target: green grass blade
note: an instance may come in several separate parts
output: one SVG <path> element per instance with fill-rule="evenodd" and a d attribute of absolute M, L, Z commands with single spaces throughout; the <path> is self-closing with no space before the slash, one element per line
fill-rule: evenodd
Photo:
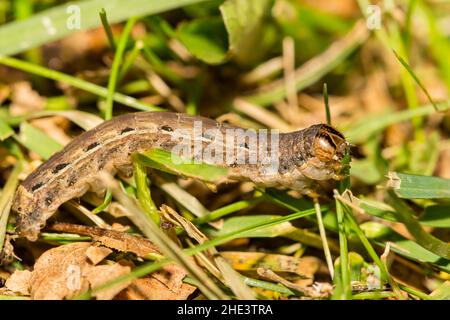
<path fill-rule="evenodd" d="M 435 109 L 437 112 L 438 110 L 438 108 L 431 97 L 428 91 L 417 76 L 416 75 L 412 69 L 404 59 L 394 50 L 393 51 L 396 57 L 411 76 L 419 86 L 425 94 L 432 105 Z"/>
<path fill-rule="evenodd" d="M 112 194 L 110 190 L 107 190 L 103 201 L 102 204 L 101 204 L 92 210 L 93 215 L 94 214 L 97 214 L 103 211 L 108 207 L 112 200 Z"/>
<path fill-rule="evenodd" d="M 392 206 L 395 210 L 394 213 L 397 219 L 405 225 L 410 233 L 413 235 L 417 243 L 426 249 L 446 259 L 450 259 L 450 245 L 436 238 L 432 235 L 426 232 L 416 220 L 414 217 L 414 213 L 396 194 L 392 189 L 388 189 L 389 201 Z"/>
<path fill-rule="evenodd" d="M 148 180 L 147 173 L 144 167 L 137 161 L 133 161 L 134 177 L 136 185 L 136 192 L 137 198 L 142 208 L 148 215 L 153 221 L 158 226 L 160 222 L 160 217 L 156 206 L 152 200 L 151 195 L 150 189 L 148 184 Z"/>
<path fill-rule="evenodd" d="M 0 253 L 2 251 L 5 239 L 7 225 L 9 214 L 16 188 L 19 182 L 19 175 L 22 169 L 22 161 L 18 160 L 5 185 L 1 192 L 0 199 Z"/>
<path fill-rule="evenodd" d="M 387 127 L 393 124 L 399 123 L 417 117 L 427 116 L 436 112 L 436 110 L 433 105 L 425 105 L 418 108 L 401 111 L 393 113 L 389 112 L 385 112 L 374 116 L 370 116 L 362 119 L 355 124 L 350 125 L 347 129 L 344 130 L 344 134 L 349 142 L 356 144 L 364 142 L 373 135 L 380 132 Z M 450 110 L 450 101 L 446 101 L 438 104 L 437 105 L 438 110 L 444 112 Z"/>
<path fill-rule="evenodd" d="M 363 229 L 365 235 L 372 241 L 379 246 L 383 248 L 385 247 L 387 242 L 391 243 L 391 250 L 400 255 L 409 259 L 422 263 L 432 265 L 450 274 L 450 260 L 445 259 L 433 253 L 419 245 L 414 241 L 407 239 L 385 225 L 373 221 L 361 224 L 361 229 Z M 370 222 L 371 226 L 367 226 Z"/>
<path fill-rule="evenodd" d="M 87 1 L 78 1 L 60 5 L 33 15 L 31 18 L 21 21 L 15 21 L 0 27 L 0 55 L 13 55 L 21 52 L 44 44 L 50 42 L 61 39 L 73 33 L 101 26 L 101 21 L 97 15 L 103 7 L 107 11 L 110 23 L 115 23 L 123 21 L 135 16 L 141 16 L 154 14 L 180 7 L 206 1 L 204 0 L 128 0 L 124 7 L 123 0 L 89 0 Z"/>
<path fill-rule="evenodd" d="M 102 8 L 99 13 L 100 18 L 106 35 L 111 48 L 114 51 L 116 51 L 116 46 L 114 38 L 111 27 L 108 21 L 107 14 L 104 8 Z"/>
<path fill-rule="evenodd" d="M 41 130 L 34 127 L 26 122 L 24 122 L 20 128 L 20 133 L 15 137 L 19 142 L 28 149 L 35 152 L 39 155 L 44 159 L 48 159 L 52 155 L 57 152 L 61 150 L 63 146 L 51 138 Z"/>
<path fill-rule="evenodd" d="M 423 213 L 419 214 L 419 218 L 418 221 L 421 225 L 426 226 L 440 228 L 450 228 L 450 217 L 448 213 L 450 210 L 450 205 L 429 205 L 425 208 Z M 360 199 L 351 195 L 351 202 L 368 214 L 388 221 L 393 221 L 398 222 L 395 216 L 394 211 L 392 207 L 385 203 L 369 199 Z"/>
<path fill-rule="evenodd" d="M 133 27 L 137 20 L 136 18 L 132 18 L 128 20 L 121 35 L 117 49 L 114 56 L 113 62 L 111 67 L 111 71 L 108 83 L 108 93 L 106 98 L 105 115 L 105 120 L 110 120 L 113 115 L 113 107 L 114 95 L 117 83 L 120 68 L 127 43 L 131 33 Z"/>
<path fill-rule="evenodd" d="M 323 249 L 323 244 L 319 235 L 310 231 L 294 227 L 290 222 L 284 222 L 269 228 L 263 228 L 247 234 L 246 237 L 253 238 L 267 238 L 282 237 L 293 240 L 318 249 Z M 268 215 L 254 215 L 250 216 L 245 216 L 233 217 L 225 220 L 221 229 L 219 230 L 209 227 L 202 228 L 210 237 L 217 237 L 242 228 L 246 226 L 250 226 L 259 223 L 265 223 L 280 218 L 280 216 Z M 330 242 L 330 248 L 335 252 L 339 252 L 339 247 L 334 242 Z"/>
<path fill-rule="evenodd" d="M 336 199 L 336 211 L 339 230 L 339 236 L 340 258 L 340 272 L 342 287 L 342 296 L 338 298 L 347 299 L 351 299 L 352 293 L 350 273 L 348 257 L 348 250 L 347 235 L 345 229 L 345 215 L 343 209 L 343 205 L 340 201 Z"/>
<path fill-rule="evenodd" d="M 328 84 L 324 83 L 323 88 L 323 93 L 324 103 L 326 115 L 326 120 L 328 125 L 331 125 L 331 116 L 329 103 L 329 99 L 327 85 Z"/>
<path fill-rule="evenodd" d="M 197 198 L 193 196 L 178 185 L 177 183 L 168 181 L 162 179 L 158 179 L 157 184 L 158 183 L 160 188 L 195 216 L 200 218 L 206 216 L 210 213 L 208 209 L 205 208 L 202 204 Z"/>
<path fill-rule="evenodd" d="M 233 213 L 246 208 L 250 206 L 258 203 L 262 201 L 262 197 L 253 198 L 248 200 L 242 200 L 225 206 L 210 212 L 206 215 L 200 218 L 194 219 L 192 222 L 197 225 L 216 220 L 225 216 L 226 215 Z"/>
<path fill-rule="evenodd" d="M 10 126 L 4 119 L 0 118 L 0 141 L 4 141 L 5 140 L 14 134 L 14 131 Z"/>
<path fill-rule="evenodd" d="M 450 300 L 450 281 L 447 280 L 432 292 L 430 295 L 431 298 L 437 300 Z"/>
<path fill-rule="evenodd" d="M 227 176 L 228 169 L 224 167 L 220 167 L 204 163 L 191 163 L 191 160 L 185 160 L 173 153 L 158 148 L 154 148 L 144 153 L 137 155 L 136 159 L 146 166 L 152 167 L 152 168 L 166 172 L 202 180 L 208 182 L 218 182 Z"/>
<path fill-rule="evenodd" d="M 77 110 L 59 111 L 45 110 L 46 111 L 41 111 L 29 113 L 25 115 L 8 118 L 7 120 L 10 125 L 17 125 L 27 120 L 38 118 L 58 115 L 64 117 L 68 119 L 86 131 L 91 129 L 102 123 L 104 120 L 100 117 L 91 113 L 81 111 Z"/>
<path fill-rule="evenodd" d="M 397 297 L 401 298 L 402 295 L 397 284 L 394 280 L 390 275 L 385 264 L 383 263 L 368 239 L 360 227 L 355 220 L 350 210 L 344 207 L 345 217 L 349 223 L 350 226 L 356 234 L 368 253 L 372 259 L 376 264 L 381 271 L 381 275 L 384 281 L 388 281 Z"/>
<path fill-rule="evenodd" d="M 57 71 L 10 57 L 0 56 L 0 64 L 2 64 L 14 68 L 50 79 L 68 84 L 72 86 L 98 96 L 104 98 L 106 98 L 108 94 L 108 89 L 100 86 L 74 77 Z M 117 92 L 113 94 L 114 101 L 138 110 L 145 111 L 162 111 L 164 109 L 151 105 L 143 103 L 132 97 Z"/>
<path fill-rule="evenodd" d="M 228 34 L 229 52 L 235 56 L 237 62 L 243 64 L 247 64 L 251 63 L 255 56 L 255 46 L 257 49 L 262 37 L 261 27 L 264 19 L 271 4 L 270 0 L 227 0 L 219 7 L 223 20 L 224 24 Z"/>
<path fill-rule="evenodd" d="M 450 228 L 450 205 L 431 205 L 426 207 L 424 213 L 420 217 L 419 221 L 422 225 L 437 228 Z"/>
<path fill-rule="evenodd" d="M 408 199 L 450 199 L 450 179 L 446 179 L 437 177 L 415 175 L 396 172 L 390 172 L 388 176 L 389 180 L 388 181 L 387 186 L 393 189 L 397 196 Z"/>

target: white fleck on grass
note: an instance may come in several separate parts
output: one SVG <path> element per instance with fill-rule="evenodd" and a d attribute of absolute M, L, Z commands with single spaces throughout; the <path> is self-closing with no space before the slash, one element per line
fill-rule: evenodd
<path fill-rule="evenodd" d="M 137 101 L 137 99 L 130 97 L 126 97 L 125 100 L 126 103 L 131 105 L 132 104 L 136 103 Z"/>
<path fill-rule="evenodd" d="M 29 44 L 27 41 L 21 41 L 19 44 L 19 46 L 22 50 L 28 48 Z"/>
<path fill-rule="evenodd" d="M 52 21 L 48 16 L 44 16 L 41 20 L 42 23 L 46 29 L 47 33 L 50 35 L 55 35 L 57 32 L 56 28 L 53 25 Z"/>

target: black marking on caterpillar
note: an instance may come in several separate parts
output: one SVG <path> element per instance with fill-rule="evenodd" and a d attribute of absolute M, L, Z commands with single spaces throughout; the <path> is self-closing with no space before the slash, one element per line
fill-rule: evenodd
<path fill-rule="evenodd" d="M 36 191 L 41 188 L 44 184 L 43 182 L 40 182 L 32 186 L 31 190 L 34 192 L 35 191 Z"/>
<path fill-rule="evenodd" d="M 129 132 L 134 131 L 134 129 L 129 127 L 125 127 L 127 128 L 122 129 L 120 133 L 120 135 L 124 135 L 122 134 Z"/>
<path fill-rule="evenodd" d="M 62 164 L 58 164 L 52 171 L 53 174 L 55 174 L 59 172 L 59 171 L 63 169 L 69 165 L 69 163 L 60 163 Z"/>
<path fill-rule="evenodd" d="M 99 142 L 95 142 L 93 143 L 92 143 L 85 148 L 84 151 L 86 152 L 95 148 L 101 144 Z"/>
<path fill-rule="evenodd" d="M 173 132 L 173 128 L 167 125 L 163 125 L 162 127 L 161 125 L 161 130 L 169 132 Z"/>

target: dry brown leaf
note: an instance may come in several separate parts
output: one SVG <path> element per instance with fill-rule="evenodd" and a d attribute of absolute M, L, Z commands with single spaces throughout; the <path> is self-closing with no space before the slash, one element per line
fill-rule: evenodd
<path fill-rule="evenodd" d="M 12 102 L 10 108 L 10 112 L 12 116 L 16 116 L 26 114 L 44 109 L 46 99 L 40 96 L 37 92 L 33 90 L 29 82 L 22 81 L 15 83 L 12 87 Z"/>
<path fill-rule="evenodd" d="M 105 247 L 97 246 L 92 246 L 87 249 L 86 254 L 88 258 L 93 265 L 97 265 L 99 263 L 109 255 L 112 251 L 111 249 Z"/>
<path fill-rule="evenodd" d="M 102 265 L 89 268 L 87 272 L 83 274 L 87 279 L 91 286 L 95 288 L 109 281 L 129 273 L 131 269 L 127 266 L 123 266 L 117 263 L 110 265 Z M 118 293 L 130 285 L 131 281 L 126 281 L 119 284 L 106 289 L 99 291 L 93 295 L 99 300 L 110 300 L 114 298 Z"/>
<path fill-rule="evenodd" d="M 147 239 L 135 236 L 122 232 L 114 230 L 108 230 L 96 227 L 92 227 L 65 223 L 55 223 L 49 229 L 60 232 L 76 233 L 77 234 L 90 236 L 95 241 L 100 243 L 106 247 L 124 252 L 131 252 L 141 257 L 144 257 L 149 254 L 152 253 L 160 254 L 160 252 L 154 244 Z"/>
<path fill-rule="evenodd" d="M 174 264 L 171 264 L 166 266 L 161 270 L 143 278 L 135 279 L 129 287 L 120 293 L 118 297 L 120 299 L 133 300 L 140 300 L 144 299 L 151 300 L 186 300 L 196 289 L 196 287 L 182 282 L 183 278 L 186 276 L 186 272 L 180 267 Z"/>
<path fill-rule="evenodd" d="M 93 266 L 88 259 L 87 252 L 91 247 L 91 243 L 73 243 L 51 249 L 42 254 L 36 262 L 31 277 L 31 299 L 46 299 L 57 300 L 71 298 L 78 295 L 92 287 L 96 287 L 108 281 L 130 272 L 131 268 L 127 266 L 122 266 L 117 263 L 106 265 Z M 97 293 L 97 298 L 102 299 L 112 299 L 119 292 L 129 284 L 125 282 Z"/>
<path fill-rule="evenodd" d="M 86 278 L 82 277 L 83 270 L 88 266 L 86 254 L 86 250 L 90 247 L 90 243 L 73 243 L 66 245 L 60 246 L 49 250 L 42 254 L 35 263 L 31 278 L 31 298 L 40 300 L 45 299 L 56 300 L 74 297 L 89 289 L 89 284 Z"/>
<path fill-rule="evenodd" d="M 17 294 L 28 296 L 30 293 L 30 288 L 31 272 L 27 270 L 16 270 L 7 280 L 5 284 L 5 287 L 9 290 Z"/>

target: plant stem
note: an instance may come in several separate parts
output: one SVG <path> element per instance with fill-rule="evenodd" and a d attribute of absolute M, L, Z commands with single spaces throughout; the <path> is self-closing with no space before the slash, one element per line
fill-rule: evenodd
<path fill-rule="evenodd" d="M 119 73 L 120 64 L 121 64 L 125 49 L 132 29 L 138 18 L 130 18 L 127 22 L 119 40 L 119 43 L 116 51 L 111 69 L 111 73 L 109 78 L 108 87 L 108 93 L 106 98 L 105 115 L 105 120 L 111 119 L 113 115 L 113 103 L 116 86 Z"/>
<path fill-rule="evenodd" d="M 106 98 L 108 95 L 108 89 L 100 86 L 74 77 L 60 72 L 37 65 L 24 61 L 10 57 L 0 56 L 0 64 L 2 64 L 17 69 L 57 81 L 65 83 L 77 88 L 101 97 Z M 144 111 L 163 111 L 164 109 L 156 106 L 143 103 L 132 97 L 116 92 L 113 96 L 113 100 L 119 103 L 121 103 L 132 108 Z"/>
<path fill-rule="evenodd" d="M 316 214 L 320 235 L 322 241 L 324 253 L 329 271 L 332 279 L 334 278 L 334 269 L 333 262 L 330 250 L 326 236 L 326 233 L 325 228 L 323 222 L 321 210 L 319 202 L 315 198 L 314 203 L 314 207 Z"/>

